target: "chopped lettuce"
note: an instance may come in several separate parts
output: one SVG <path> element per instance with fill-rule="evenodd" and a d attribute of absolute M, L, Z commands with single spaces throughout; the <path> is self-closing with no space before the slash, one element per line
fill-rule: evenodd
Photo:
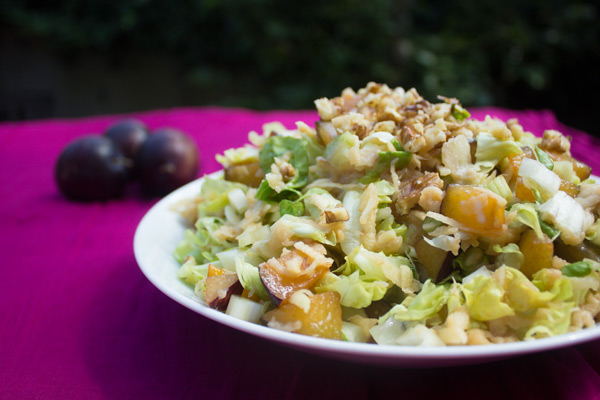
<path fill-rule="evenodd" d="M 462 276 L 467 276 L 474 272 L 483 266 L 488 264 L 489 261 L 483 250 L 477 247 L 471 247 L 465 251 L 460 253 L 453 261 L 453 269 L 461 272 Z"/>
<path fill-rule="evenodd" d="M 501 140 L 486 132 L 481 132 L 476 136 L 477 146 L 475 157 L 477 166 L 479 164 L 480 169 L 486 172 L 490 171 L 504 158 L 513 154 L 521 154 L 522 150 L 518 143 L 512 140 Z"/>
<path fill-rule="evenodd" d="M 552 171 L 554 168 L 554 163 L 550 156 L 538 146 L 536 144 L 535 149 L 535 151 L 538 161 L 542 164 L 548 169 Z"/>
<path fill-rule="evenodd" d="M 513 195 L 511 190 L 503 175 L 499 175 L 487 184 L 486 188 L 502 197 L 508 201 Z"/>
<path fill-rule="evenodd" d="M 397 160 L 394 168 L 400 169 L 404 168 L 411 161 L 412 153 L 405 151 L 389 151 L 387 152 L 380 152 L 375 166 L 366 173 L 360 180 L 361 183 L 366 184 L 374 182 L 380 179 L 381 175 L 389 169 L 393 160 Z"/>
<path fill-rule="evenodd" d="M 216 160 L 224 167 L 228 167 L 232 165 L 245 164 L 254 163 L 259 161 L 259 149 L 253 146 L 245 145 L 244 147 L 236 148 L 225 150 L 224 155 L 216 155 Z"/>
<path fill-rule="evenodd" d="M 503 247 L 497 244 L 493 246 L 493 250 L 498 254 L 495 261 L 496 266 L 500 267 L 502 266 L 506 266 L 518 269 L 524 261 L 524 256 L 516 243 L 510 243 Z"/>
<path fill-rule="evenodd" d="M 202 200 L 198 206 L 198 213 L 203 216 L 212 215 L 223 215 L 224 208 L 229 204 L 230 200 L 228 195 L 231 190 L 241 189 L 243 194 L 248 188 L 244 185 L 236 182 L 232 182 L 221 179 L 213 179 L 206 176 L 201 188 L 200 195 Z"/>
<path fill-rule="evenodd" d="M 332 168 L 335 168 L 339 172 L 350 171 L 354 169 L 356 161 L 359 157 L 359 139 L 356 135 L 346 132 L 337 137 L 327 145 L 325 152 L 325 159 L 328 161 Z"/>
<path fill-rule="evenodd" d="M 197 265 L 193 258 L 189 258 L 184 262 L 178 270 L 177 274 L 178 278 L 191 285 L 196 285 L 200 281 L 206 278 L 208 273 L 208 264 Z"/>
<path fill-rule="evenodd" d="M 259 155 L 259 163 L 261 168 L 266 174 L 270 173 L 276 157 L 281 157 L 285 155 L 290 155 L 289 163 L 295 170 L 293 175 L 290 180 L 284 183 L 284 189 L 280 190 L 270 187 L 267 178 L 263 180 L 257 192 L 256 197 L 261 200 L 278 200 L 283 197 L 291 195 L 296 195 L 299 193 L 296 189 L 303 187 L 307 182 L 309 161 L 306 141 L 289 136 L 270 136 L 260 150 Z"/>
<path fill-rule="evenodd" d="M 361 276 L 358 270 L 348 275 L 344 275 L 338 276 L 332 273 L 327 273 L 321 281 L 315 288 L 316 292 L 334 291 L 339 293 L 341 297 L 341 305 L 347 307 L 360 308 L 364 308 L 368 306 L 374 301 L 381 300 L 384 296 L 390 285 L 384 281 L 372 280 L 370 281 Z"/>
<path fill-rule="evenodd" d="M 592 267 L 590 262 L 584 261 L 580 261 L 565 265 L 561 270 L 564 276 L 571 277 L 584 277 L 588 275 L 592 272 Z"/>
<path fill-rule="evenodd" d="M 380 318 L 380 323 L 391 317 L 401 321 L 424 321 L 436 315 L 447 302 L 449 297 L 449 289 L 448 285 L 435 285 L 431 280 L 427 280 L 418 294 L 414 297 L 409 297 L 402 303 L 393 307 L 390 311 Z"/>
<path fill-rule="evenodd" d="M 235 259 L 235 268 L 238 278 L 244 289 L 248 290 L 251 294 L 255 294 L 263 300 L 269 300 L 269 296 L 260 278 L 258 267 L 254 266 L 246 261 L 240 256 Z"/>
<path fill-rule="evenodd" d="M 505 293 L 501 285 L 491 277 L 487 277 L 483 275 L 479 275 L 474 277 L 471 281 L 462 285 L 461 289 L 465 299 L 465 303 L 471 317 L 479 321 L 487 321 L 507 316 L 514 315 L 514 310 L 507 304 L 503 300 Z"/>
<path fill-rule="evenodd" d="M 515 221 L 531 228 L 536 234 L 537 238 L 542 238 L 544 233 L 536 210 L 532 203 L 516 203 L 510 209 L 510 214 L 515 213 Z"/>
<path fill-rule="evenodd" d="M 589 217 L 581 205 L 575 200 L 563 191 L 557 191 L 552 197 L 540 206 L 540 214 L 543 220 L 553 225 L 561 231 L 560 237 L 567 245 L 576 245 L 582 242 L 585 237 L 585 232 L 588 227 Z"/>
<path fill-rule="evenodd" d="M 287 214 L 298 217 L 303 215 L 305 208 L 303 203 L 296 201 L 291 201 L 286 199 L 282 199 L 279 204 L 280 208 L 280 215 L 282 216 Z"/>
<path fill-rule="evenodd" d="M 519 176 L 523 179 L 523 183 L 529 188 L 538 192 L 544 201 L 550 198 L 559 191 L 561 180 L 558 175 L 547 168 L 541 162 L 528 158 L 524 158 L 521 162 L 519 170 Z"/>
<path fill-rule="evenodd" d="M 234 242 L 224 241 L 219 241 L 214 237 L 213 233 L 223 225 L 223 220 L 215 217 L 200 217 L 196 223 L 196 233 L 191 230 L 186 230 L 184 234 L 184 239 L 175 247 L 174 256 L 181 264 L 188 256 L 192 256 L 196 261 L 199 264 L 216 260 L 216 253 L 235 246 Z"/>
<path fill-rule="evenodd" d="M 349 214 L 349 220 L 344 223 L 344 237 L 340 244 L 342 249 L 346 254 L 350 254 L 361 244 L 360 237 L 361 226 L 359 221 L 360 217 L 359 207 L 360 203 L 360 193 L 355 191 L 347 191 L 343 199 L 343 205 Z"/>

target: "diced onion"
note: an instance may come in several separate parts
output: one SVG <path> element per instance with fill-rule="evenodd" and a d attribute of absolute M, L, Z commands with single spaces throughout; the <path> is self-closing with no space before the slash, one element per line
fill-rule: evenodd
<path fill-rule="evenodd" d="M 524 184 L 531 189 L 537 190 L 541 195 L 546 200 L 553 196 L 559 189 L 561 183 L 561 179 L 558 175 L 547 168 L 541 162 L 528 158 L 524 158 L 521 162 L 519 170 L 519 174 L 523 179 Z"/>
<path fill-rule="evenodd" d="M 239 319 L 255 323 L 258 323 L 262 314 L 263 305 L 243 297 L 235 295 L 232 295 L 229 302 L 228 306 L 226 310 L 226 314 L 230 315 Z"/>

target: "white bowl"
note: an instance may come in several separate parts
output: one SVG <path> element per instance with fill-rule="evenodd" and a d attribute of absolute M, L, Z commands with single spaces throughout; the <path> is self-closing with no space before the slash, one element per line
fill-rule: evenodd
<path fill-rule="evenodd" d="M 195 296 L 192 288 L 178 279 L 176 273 L 179 266 L 172 254 L 176 246 L 183 237 L 186 227 L 179 215 L 170 209 L 172 205 L 183 199 L 189 198 L 199 193 L 203 177 L 184 186 L 165 197 L 149 210 L 138 225 L 134 239 L 134 251 L 136 259 L 144 275 L 162 292 L 173 300 L 203 316 L 233 328 L 262 338 L 305 351 L 335 358 L 370 364 L 421 367 L 426 367 L 480 363 L 505 358 L 566 347 L 600 338 L 600 326 L 554 337 L 515 343 L 474 346 L 418 347 L 380 345 L 339 341 L 317 338 L 281 331 L 241 320 L 210 308 L 199 298 Z M 212 177 L 217 176 L 223 172 L 216 172 Z"/>

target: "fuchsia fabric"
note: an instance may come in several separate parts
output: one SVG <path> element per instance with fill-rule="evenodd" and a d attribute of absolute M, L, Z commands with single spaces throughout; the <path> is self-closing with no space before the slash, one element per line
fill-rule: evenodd
<path fill-rule="evenodd" d="M 68 202 L 60 195 L 53 180 L 54 164 L 63 146 L 83 134 L 102 131 L 123 116 L 103 116 L 79 119 L 0 124 L 0 398 L 11 399 L 120 398 L 283 399 L 436 398 L 441 399 L 482 397 L 488 399 L 526 398 L 581 399 L 600 398 L 600 341 L 482 365 L 447 368 L 416 369 L 369 366 L 338 361 L 300 352 L 234 330 L 204 318 L 170 300 L 150 284 L 137 267 L 132 250 L 133 234 L 140 219 L 157 200 L 143 198 L 134 185 L 122 200 L 84 204 Z M 186 131 L 198 143 L 203 162 L 202 174 L 219 169 L 213 155 L 230 147 L 244 144 L 249 130 L 259 131 L 263 122 L 278 120 L 290 128 L 297 119 L 310 124 L 316 120 L 316 112 L 254 112 L 230 109 L 203 108 L 165 110 L 128 115 L 143 120 L 153 129 L 168 126 Z M 539 134 L 551 127 L 573 136 L 573 154 L 600 171 L 599 140 L 559 124 L 551 112 L 513 111 L 498 109 L 471 110 L 474 117 L 482 118 L 488 113 L 504 119 L 517 116 L 527 130 Z"/>

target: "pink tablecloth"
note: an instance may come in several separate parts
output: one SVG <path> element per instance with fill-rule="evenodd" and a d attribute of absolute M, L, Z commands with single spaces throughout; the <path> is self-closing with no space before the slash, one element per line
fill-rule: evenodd
<path fill-rule="evenodd" d="M 36 398 L 191 398 L 214 399 L 247 398 L 271 399 L 320 398 L 352 399 L 365 398 L 463 398 L 480 397 L 488 399 L 527 398 L 579 399 L 600 398 L 600 342 L 476 366 L 430 369 L 407 369 L 363 366 L 309 355 L 247 335 L 204 318 L 171 301 L 148 282 L 137 267 L 131 246 L 136 225 L 155 201 L 142 198 L 134 187 L 123 200 L 102 203 L 82 204 L 67 202 L 58 192 L 53 180 L 53 166 L 62 147 L 72 139 L 89 132 L 100 132 L 121 116 L 105 116 L 82 119 L 0 124 L 0 398 L 13 399 Z M 207 108 L 154 111 L 135 115 L 153 128 L 171 126 L 189 133 L 198 143 L 203 159 L 203 174 L 218 169 L 213 154 L 245 142 L 248 130 L 260 130 L 262 123 L 276 119 L 291 127 L 296 119 L 312 123 L 317 115 L 313 112 L 256 112 Z M 472 110 L 476 118 L 491 113 L 503 119 L 516 115 L 525 127 L 538 135 L 546 128 L 556 128 L 574 137 L 573 154 L 600 170 L 599 141 L 558 123 L 551 112 L 514 112 L 500 109 Z"/>

